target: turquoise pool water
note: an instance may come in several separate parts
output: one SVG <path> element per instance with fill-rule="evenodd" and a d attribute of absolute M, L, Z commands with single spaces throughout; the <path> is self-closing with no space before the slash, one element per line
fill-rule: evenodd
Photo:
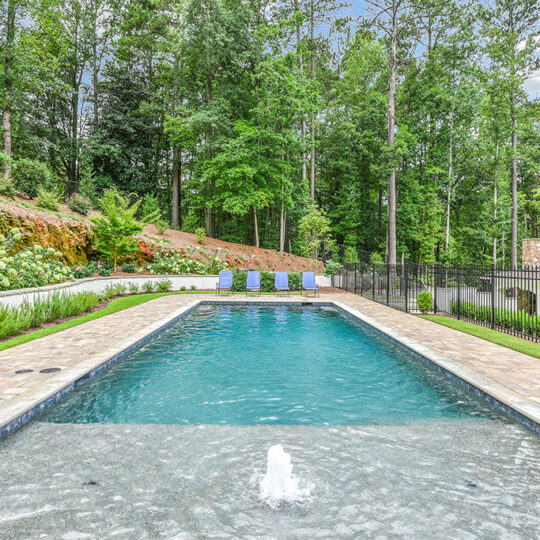
<path fill-rule="evenodd" d="M 85 384 L 43 416 L 43 421 L 63 423 L 167 424 L 290 425 L 396 425 L 421 420 L 486 418 L 500 415 L 485 404 L 360 323 L 352 320 L 331 307 L 265 306 L 209 306 L 200 306 L 147 345 Z"/>

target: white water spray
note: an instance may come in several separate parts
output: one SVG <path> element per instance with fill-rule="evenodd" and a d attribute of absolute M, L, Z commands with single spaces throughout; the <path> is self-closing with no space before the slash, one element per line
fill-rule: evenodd
<path fill-rule="evenodd" d="M 267 472 L 261 482 L 261 496 L 272 504 L 278 503 L 281 501 L 295 501 L 309 494 L 309 489 L 300 489 L 298 486 L 298 480 L 293 477 L 292 473 L 293 467 L 290 454 L 286 453 L 280 443 L 269 448 L 267 456 Z"/>

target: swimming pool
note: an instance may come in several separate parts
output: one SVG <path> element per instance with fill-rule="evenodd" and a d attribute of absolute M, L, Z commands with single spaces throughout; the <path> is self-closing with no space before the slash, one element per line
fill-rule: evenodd
<path fill-rule="evenodd" d="M 540 528 L 540 441 L 536 435 L 450 380 L 445 378 L 371 328 L 328 306 L 201 305 L 148 343 L 103 371 L 0 445 L 0 537 L 109 538 L 363 538 L 380 537 L 435 538 L 534 538 Z M 311 494 L 300 501 L 275 509 L 259 497 L 268 447 L 280 442 L 292 456 L 295 475 Z"/>
<path fill-rule="evenodd" d="M 403 349 L 393 345 L 361 323 L 348 318 L 333 307 L 205 305 L 199 307 L 144 347 L 86 384 L 50 410 L 42 420 L 61 423 L 200 424 L 255 425 L 262 424 L 300 425 L 380 425 L 403 424 L 411 421 L 499 416 L 493 409 L 447 379 L 428 369 Z"/>

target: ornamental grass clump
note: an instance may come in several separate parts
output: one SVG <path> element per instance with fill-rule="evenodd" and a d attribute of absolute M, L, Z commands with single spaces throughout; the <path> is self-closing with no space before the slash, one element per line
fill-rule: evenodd
<path fill-rule="evenodd" d="M 40 326 L 45 323 L 78 315 L 89 311 L 99 304 L 99 297 L 95 294 L 86 292 L 74 294 L 63 292 L 55 292 L 43 297 L 36 297 L 33 302 L 26 300 L 18 307 L 0 306 L 0 339 L 4 339 L 10 336 L 22 333 L 30 328 Z"/>
<path fill-rule="evenodd" d="M 57 283 L 74 279 L 71 269 L 61 261 L 62 253 L 52 248 L 47 248 L 37 245 L 24 249 L 15 254 L 16 246 L 22 240 L 22 235 L 18 229 L 13 228 L 7 236 L 0 235 L 0 290 L 6 290 L 41 286 L 53 283 Z"/>

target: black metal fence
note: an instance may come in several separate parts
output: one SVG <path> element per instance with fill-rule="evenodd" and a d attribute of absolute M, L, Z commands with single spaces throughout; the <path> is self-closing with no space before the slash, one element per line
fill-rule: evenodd
<path fill-rule="evenodd" d="M 431 298 L 430 312 L 460 319 L 534 341 L 540 341 L 540 306 L 538 300 L 540 289 L 540 269 L 536 267 L 512 270 L 499 269 L 494 266 L 463 266 L 419 265 L 410 262 L 394 266 L 385 264 L 372 264 L 362 259 L 355 263 L 346 263 L 332 279 L 333 286 L 357 294 L 402 311 L 413 313 L 420 313 L 418 302 L 420 294 L 425 291 L 424 297 Z"/>

